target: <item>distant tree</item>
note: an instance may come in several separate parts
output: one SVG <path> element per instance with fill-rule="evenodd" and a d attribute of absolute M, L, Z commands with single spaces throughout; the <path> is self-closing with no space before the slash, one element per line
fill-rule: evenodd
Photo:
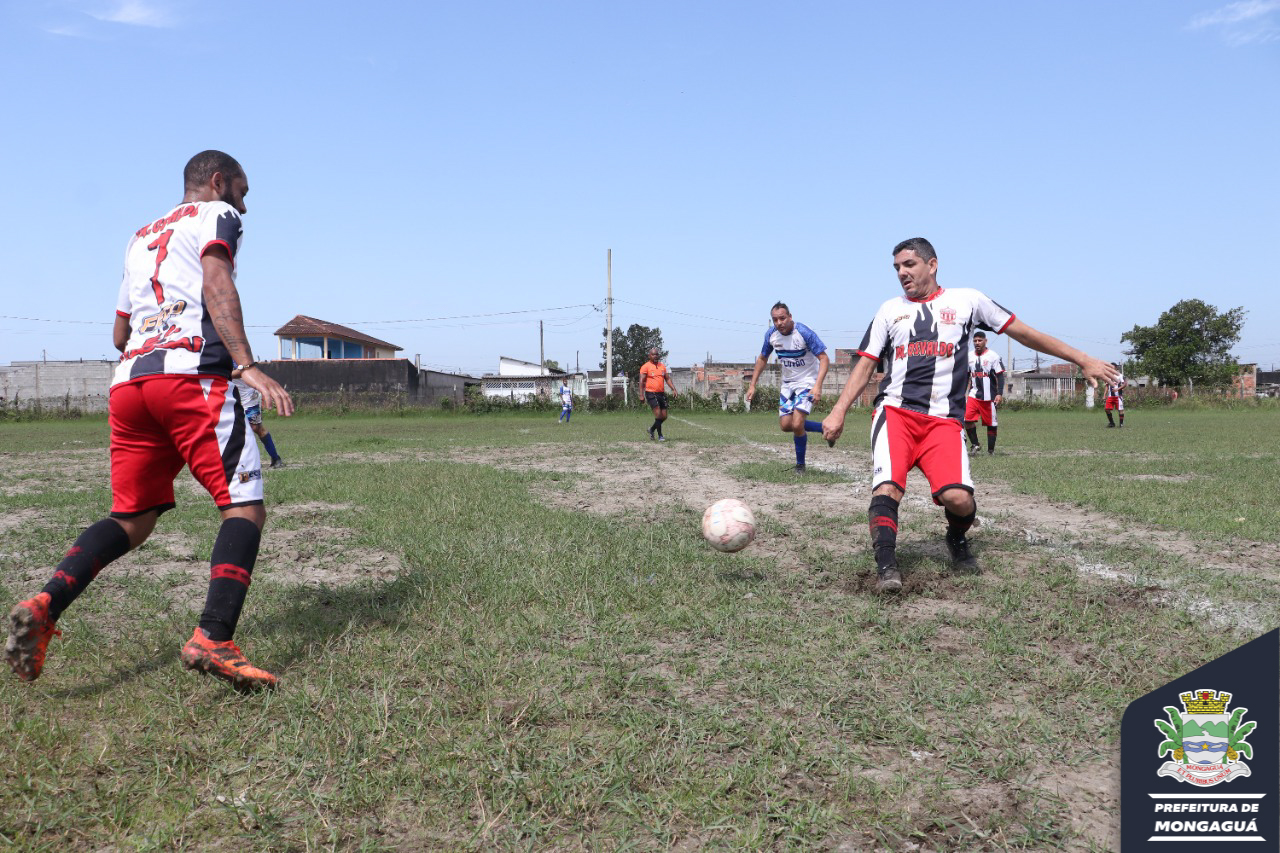
<path fill-rule="evenodd" d="M 558 361 L 551 359 L 546 359 L 542 366 L 552 373 L 560 373 L 564 372 Z"/>
<path fill-rule="evenodd" d="M 659 351 L 659 359 L 665 362 L 668 352 L 664 350 L 661 330 L 656 327 L 651 328 L 633 323 L 624 334 L 620 327 L 612 330 L 613 342 L 614 374 L 627 376 L 633 383 L 638 381 L 640 367 L 648 358 L 648 350 L 655 346 Z M 602 335 L 606 340 L 601 342 L 602 359 L 600 365 L 602 369 L 606 368 L 605 355 L 607 338 L 610 330 L 604 329 Z"/>
<path fill-rule="evenodd" d="M 1238 342 L 1246 311 L 1241 306 L 1219 314 L 1216 307 L 1197 299 L 1180 301 L 1161 315 L 1155 325 L 1149 327 L 1137 326 L 1122 335 L 1121 340 L 1131 344 L 1131 349 L 1125 351 L 1136 359 L 1139 370 L 1157 379 L 1161 384 L 1180 386 L 1189 383 L 1211 387 L 1228 386 L 1238 371 L 1238 364 L 1229 351 Z"/>

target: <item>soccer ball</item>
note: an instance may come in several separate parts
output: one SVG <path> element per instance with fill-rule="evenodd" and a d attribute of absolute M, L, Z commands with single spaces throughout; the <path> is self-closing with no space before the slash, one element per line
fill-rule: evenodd
<path fill-rule="evenodd" d="M 738 552 L 754 541 L 756 531 L 753 513 L 745 503 L 736 499 L 723 499 L 711 505 L 704 513 L 702 524 L 703 536 L 712 547 L 722 552 Z"/>

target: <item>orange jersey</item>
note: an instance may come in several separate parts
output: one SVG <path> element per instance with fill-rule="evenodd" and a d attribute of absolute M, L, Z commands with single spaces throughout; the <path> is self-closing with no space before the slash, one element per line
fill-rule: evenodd
<path fill-rule="evenodd" d="M 664 364 L 647 361 L 641 367 L 639 372 L 640 376 L 641 390 L 647 392 L 662 392 L 664 388 L 664 380 L 667 375 L 667 369 Z"/>

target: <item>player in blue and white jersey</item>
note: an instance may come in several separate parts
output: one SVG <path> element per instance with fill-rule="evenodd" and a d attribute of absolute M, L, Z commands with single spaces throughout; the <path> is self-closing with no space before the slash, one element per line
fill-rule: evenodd
<path fill-rule="evenodd" d="M 1118 380 L 1118 369 L 1026 324 L 978 289 L 941 287 L 937 280 L 938 259 L 932 245 L 924 238 L 911 238 L 894 247 L 892 261 L 903 293 L 881 304 L 858 349 L 860 359 L 822 428 L 828 440 L 840 437 L 848 409 L 861 394 L 877 364 L 883 363 L 884 374 L 872 419 L 873 494 L 868 513 L 878 575 L 877 591 L 892 594 L 903 587 L 896 561 L 898 513 L 910 469 L 917 466 L 928 480 L 934 501 L 944 508 L 947 525 L 946 542 L 954 569 L 973 572 L 980 570 L 965 537 L 976 517 L 976 505 L 961 425 L 970 373 L 968 340 L 978 327 L 1006 334 L 1031 349 L 1078 364 L 1090 385 Z"/>
<path fill-rule="evenodd" d="M 569 423 L 571 417 L 573 405 L 572 396 L 572 391 L 568 384 L 567 378 L 564 378 L 558 392 L 558 394 L 562 402 L 562 409 L 558 422 Z"/>
<path fill-rule="evenodd" d="M 822 423 L 805 419 L 821 396 L 821 390 L 829 365 L 825 345 L 811 329 L 794 321 L 786 304 L 779 302 L 772 307 L 770 314 L 773 325 L 766 331 L 761 352 L 757 357 L 747 392 L 747 400 L 754 398 L 757 381 L 771 354 L 776 352 L 781 369 L 781 389 L 778 407 L 780 430 L 794 434 L 797 472 L 804 472 L 806 464 L 807 432 L 822 432 Z"/>

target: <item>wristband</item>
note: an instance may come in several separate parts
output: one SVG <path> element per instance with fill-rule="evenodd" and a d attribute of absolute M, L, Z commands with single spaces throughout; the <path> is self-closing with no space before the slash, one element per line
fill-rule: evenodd
<path fill-rule="evenodd" d="M 256 360 L 244 365 L 239 365 L 238 368 L 241 372 L 257 366 L 258 362 Z"/>

